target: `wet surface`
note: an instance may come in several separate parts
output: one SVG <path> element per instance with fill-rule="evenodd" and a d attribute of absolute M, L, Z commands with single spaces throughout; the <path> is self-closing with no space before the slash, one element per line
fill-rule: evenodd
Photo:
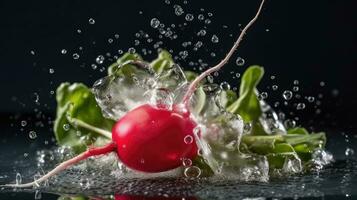
<path fill-rule="evenodd" d="M 62 194 L 71 195 L 82 194 L 88 196 L 109 196 L 115 194 L 123 194 L 147 196 L 180 197 L 189 197 L 194 196 L 199 199 L 233 199 L 256 198 L 260 197 L 269 198 L 279 198 L 338 199 L 346 198 L 351 199 L 357 197 L 357 192 L 355 189 L 357 185 L 357 166 L 356 155 L 345 155 L 347 147 L 356 147 L 356 138 L 350 138 L 347 144 L 344 135 L 336 134 L 329 137 L 330 144 L 327 147 L 335 156 L 336 161 L 319 172 L 314 172 L 287 177 L 271 178 L 268 183 L 256 182 L 243 182 L 232 180 L 221 180 L 216 178 L 198 179 L 190 179 L 169 177 L 153 178 L 140 178 L 140 176 L 124 177 L 112 171 L 117 167 L 111 162 L 106 162 L 106 166 L 91 165 L 95 160 L 90 160 L 76 167 L 70 169 L 49 180 L 49 182 L 35 189 L 19 190 L 15 191 L 6 189 L 2 189 L 0 193 L 1 199 L 11 199 L 15 198 L 26 199 L 34 199 L 36 190 L 42 193 L 42 198 L 47 199 L 54 199 L 57 197 L 51 194 Z M 39 145 L 25 143 L 21 145 L 17 139 L 12 137 L 2 141 L 1 150 L 6 153 L 1 154 L 0 159 L 0 183 L 15 182 L 16 173 L 21 173 L 22 178 L 22 182 L 31 181 L 33 176 L 49 169 L 57 162 L 56 159 L 42 167 L 39 167 L 35 149 L 38 150 Z M 16 145 L 16 152 L 10 149 Z M 110 160 L 109 156 L 99 158 Z M 25 152 L 29 154 L 25 158 L 23 154 Z"/>

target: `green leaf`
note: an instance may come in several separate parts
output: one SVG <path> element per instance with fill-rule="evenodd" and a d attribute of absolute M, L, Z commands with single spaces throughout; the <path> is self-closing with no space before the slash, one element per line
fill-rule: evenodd
<path fill-rule="evenodd" d="M 198 78 L 198 74 L 194 72 L 190 71 L 184 71 L 186 78 L 189 82 L 193 81 L 197 76 Z"/>
<path fill-rule="evenodd" d="M 141 56 L 139 54 L 133 53 L 126 53 L 121 57 L 114 63 L 108 67 L 108 75 L 117 75 L 115 76 L 122 75 L 131 76 L 131 75 L 136 72 L 134 70 L 137 68 L 133 65 L 129 64 L 127 64 L 123 66 L 122 65 L 129 61 L 142 60 Z M 119 67 L 120 65 L 120 69 Z"/>
<path fill-rule="evenodd" d="M 242 117 L 245 122 L 251 122 L 259 119 L 262 113 L 261 107 L 259 101 L 257 94 L 257 90 L 256 88 L 258 84 L 263 76 L 264 72 L 264 68 L 257 66 L 251 66 L 243 74 L 241 83 L 240 87 L 239 96 L 238 100 L 231 104 L 227 109 L 230 112 L 238 114 Z"/>
<path fill-rule="evenodd" d="M 297 128 L 292 128 L 287 131 L 287 134 L 296 134 L 307 135 L 309 134 L 307 130 L 305 128 L 299 127 L 295 127 Z"/>
<path fill-rule="evenodd" d="M 162 50 L 159 54 L 157 59 L 156 59 L 150 63 L 150 65 L 155 72 L 159 74 L 161 74 L 165 69 L 169 69 L 173 64 L 174 66 L 174 62 L 171 55 L 168 51 L 164 50 Z"/>
<path fill-rule="evenodd" d="M 95 127 L 110 131 L 114 123 L 112 120 L 104 118 L 100 110 L 90 89 L 80 83 L 68 84 L 70 83 L 64 83 L 58 86 L 56 100 L 57 98 L 57 116 L 54 125 L 55 136 L 58 144 L 71 147 L 77 153 L 84 151 L 88 145 L 92 145 L 99 138 L 103 137 L 103 136 L 83 128 L 80 128 L 71 123 L 70 119 L 74 118 L 82 121 Z"/>

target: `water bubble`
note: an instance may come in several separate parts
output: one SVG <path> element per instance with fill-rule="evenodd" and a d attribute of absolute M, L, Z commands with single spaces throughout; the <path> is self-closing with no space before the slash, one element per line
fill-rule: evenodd
<path fill-rule="evenodd" d="M 211 17 L 213 16 L 213 13 L 208 13 L 208 16 Z"/>
<path fill-rule="evenodd" d="M 290 100 L 291 99 L 293 95 L 291 91 L 287 90 L 286 89 L 283 93 L 283 98 L 286 100 Z"/>
<path fill-rule="evenodd" d="M 313 101 L 314 103 L 315 98 L 311 96 L 307 97 L 308 102 L 312 103 Z"/>
<path fill-rule="evenodd" d="M 267 98 L 268 97 L 268 93 L 267 92 L 263 92 L 259 94 L 258 98 L 261 100 L 263 100 Z"/>
<path fill-rule="evenodd" d="M 61 54 L 66 54 L 67 52 L 67 50 L 66 49 L 62 49 L 61 52 Z"/>
<path fill-rule="evenodd" d="M 70 127 L 70 125 L 69 124 L 65 124 L 64 123 L 63 128 L 65 131 L 69 131 Z"/>
<path fill-rule="evenodd" d="M 108 41 L 108 43 L 113 43 L 113 39 L 111 38 L 109 38 Z"/>
<path fill-rule="evenodd" d="M 98 55 L 100 56 L 97 56 L 96 61 L 97 64 L 103 64 L 103 63 L 105 59 L 106 58 L 102 55 Z"/>
<path fill-rule="evenodd" d="M 223 90 L 230 90 L 230 86 L 228 82 L 225 81 L 220 84 L 220 88 Z"/>
<path fill-rule="evenodd" d="M 188 158 L 183 158 L 182 161 L 182 165 L 186 167 L 188 167 L 192 165 L 192 160 Z"/>
<path fill-rule="evenodd" d="M 72 55 L 74 57 L 72 58 L 76 60 L 79 59 L 79 57 L 80 57 L 78 53 L 75 53 Z"/>
<path fill-rule="evenodd" d="M 284 121 L 284 125 L 287 129 L 292 128 L 294 128 L 296 126 L 296 122 L 294 120 L 288 119 Z"/>
<path fill-rule="evenodd" d="M 204 20 L 204 15 L 203 14 L 199 14 L 198 17 L 199 20 Z"/>
<path fill-rule="evenodd" d="M 188 21 L 192 21 L 194 18 L 195 17 L 191 14 L 186 14 L 185 18 L 187 22 Z"/>
<path fill-rule="evenodd" d="M 29 134 L 29 138 L 32 139 L 36 139 L 37 137 L 37 133 L 34 131 L 30 131 Z"/>
<path fill-rule="evenodd" d="M 91 64 L 91 66 L 93 70 L 97 69 L 97 65 L 95 64 Z"/>
<path fill-rule="evenodd" d="M 249 123 L 244 123 L 243 129 L 243 133 L 250 133 L 252 129 L 252 124 L 248 122 Z"/>
<path fill-rule="evenodd" d="M 207 31 L 203 29 L 201 30 L 197 33 L 197 36 L 205 36 L 207 32 L 205 32 Z"/>
<path fill-rule="evenodd" d="M 298 86 L 294 86 L 293 89 L 294 93 L 295 92 L 299 91 L 299 87 Z"/>
<path fill-rule="evenodd" d="M 347 147 L 345 151 L 345 155 L 348 157 L 355 155 L 354 154 L 354 150 L 351 148 Z"/>
<path fill-rule="evenodd" d="M 92 18 L 91 18 L 88 20 L 89 24 L 95 24 L 95 20 Z"/>
<path fill-rule="evenodd" d="M 177 5 L 174 5 L 175 13 L 178 17 L 179 16 L 183 14 L 184 12 L 184 11 L 181 6 Z"/>
<path fill-rule="evenodd" d="M 272 88 L 275 92 L 278 88 L 278 86 L 277 85 L 273 85 Z"/>
<path fill-rule="evenodd" d="M 236 59 L 236 65 L 241 66 L 243 66 L 245 64 L 245 60 L 243 58 L 239 57 Z"/>
<path fill-rule="evenodd" d="M 219 41 L 219 39 L 217 35 L 212 35 L 211 41 L 214 43 L 218 43 Z"/>
<path fill-rule="evenodd" d="M 201 174 L 201 169 L 195 166 L 191 166 L 187 168 L 184 171 L 184 175 L 187 177 L 192 178 L 196 178 L 200 176 Z"/>
<path fill-rule="evenodd" d="M 134 54 L 136 51 L 136 49 L 132 47 L 128 49 L 128 51 L 130 54 Z"/>
<path fill-rule="evenodd" d="M 187 144 L 192 144 L 193 140 L 193 137 L 190 135 L 186 135 L 184 138 L 184 143 Z"/>
<path fill-rule="evenodd" d="M 237 73 L 235 74 L 236 78 L 238 78 L 242 75 L 239 73 Z"/>
<path fill-rule="evenodd" d="M 21 126 L 24 127 L 27 125 L 27 121 L 23 120 L 21 122 Z"/>
<path fill-rule="evenodd" d="M 52 68 L 50 68 L 49 71 L 50 74 L 52 74 L 56 71 Z"/>
<path fill-rule="evenodd" d="M 305 109 L 305 104 L 303 103 L 298 103 L 296 107 L 297 110 L 301 110 Z"/>
<path fill-rule="evenodd" d="M 16 173 L 16 185 L 18 185 L 22 183 L 22 177 L 20 173 Z"/>
<path fill-rule="evenodd" d="M 156 18 L 152 18 L 150 24 L 153 28 L 155 28 L 159 27 L 160 23 L 160 21 Z"/>

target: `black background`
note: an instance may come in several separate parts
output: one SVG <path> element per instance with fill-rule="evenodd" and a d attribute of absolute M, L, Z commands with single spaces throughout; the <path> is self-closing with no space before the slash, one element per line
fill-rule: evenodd
<path fill-rule="evenodd" d="M 26 119 L 30 115 L 42 110 L 46 117 L 54 115 L 55 107 L 54 95 L 50 94 L 62 81 L 83 82 L 90 86 L 97 79 L 104 76 L 106 72 L 91 69 L 91 63 L 95 62 L 96 56 L 109 52 L 113 57 L 120 48 L 124 51 L 134 46 L 135 33 L 142 30 L 153 36 L 154 41 L 158 41 L 157 31 L 150 26 L 150 21 L 154 16 L 167 25 L 184 23 L 184 15 L 179 17 L 174 14 L 173 4 L 180 4 L 186 12 L 194 14 L 196 19 L 183 30 L 177 30 L 179 38 L 173 41 L 164 38 L 162 48 L 174 50 L 173 54 L 177 56 L 179 51 L 184 49 L 180 43 L 191 40 L 195 42 L 200 38 L 195 35 L 204 25 L 196 20 L 201 8 L 205 9 L 204 13 L 207 18 L 207 12 L 213 12 L 212 23 L 207 26 L 207 36 L 203 39 L 204 45 L 197 53 L 189 49 L 189 55 L 185 61 L 177 61 L 186 69 L 193 69 L 187 63 L 201 58 L 210 66 L 218 62 L 226 53 L 239 33 L 239 24 L 246 24 L 256 11 L 259 1 L 190 1 L 186 4 L 181 1 L 171 0 L 171 4 L 166 4 L 162 1 L 82 1 L 76 0 L 72 1 L 0 1 L 0 88 L 1 94 L 0 103 L 1 123 L 5 126 L 11 123 L 19 124 L 19 119 Z M 308 105 L 303 112 L 295 112 L 293 116 L 300 116 L 299 123 L 311 125 L 320 129 L 335 129 L 349 133 L 355 131 L 355 114 L 357 110 L 356 89 L 357 78 L 354 72 L 356 67 L 356 19 L 355 4 L 353 0 L 279 1 L 268 0 L 258 22 L 250 29 L 238 51 L 228 66 L 221 72 L 217 82 L 227 80 L 234 86 L 238 85 L 237 79 L 233 80 L 230 71 L 243 72 L 248 65 L 255 64 L 264 65 L 267 75 L 258 89 L 269 93 L 268 102 L 272 104 L 277 100 L 282 101 L 281 94 L 286 88 L 291 90 L 294 80 L 300 80 L 300 95 L 311 95 L 317 97 L 319 93 L 324 95 L 321 106 L 322 113 L 317 116 L 312 105 Z M 234 61 L 238 55 L 247 60 L 244 67 L 235 66 Z M 211 34 L 217 34 L 221 40 L 217 45 L 210 42 Z M 149 44 L 142 42 L 136 49 L 146 48 L 153 49 L 153 43 Z M 266 89 L 273 84 L 279 85 L 279 91 L 274 92 Z M 120 38 L 109 44 L 107 39 L 114 38 L 114 34 L 119 34 Z M 144 57 L 149 60 L 156 56 L 156 49 L 152 54 Z M 72 53 L 78 53 L 81 59 L 73 60 Z M 95 19 L 96 23 L 92 26 L 88 22 L 89 18 Z M 39 93 L 39 104 L 33 101 L 36 99 L 34 93 Z M 339 90 L 338 96 L 334 97 L 331 92 Z M 61 55 L 61 49 L 67 49 L 67 54 Z M 49 68 L 54 68 L 55 74 L 49 74 Z M 104 66 L 109 65 L 112 61 L 106 59 Z M 273 81 L 268 78 L 274 74 L 277 78 Z M 215 52 L 217 56 L 211 57 L 209 52 Z M 289 110 L 281 105 L 278 109 Z M 324 87 L 319 86 L 321 81 L 325 83 Z M 82 30 L 80 35 L 76 29 Z M 225 24 L 229 28 L 222 28 Z"/>
<path fill-rule="evenodd" d="M 162 48 L 174 50 L 174 56 L 184 49 L 181 45 L 183 41 L 196 41 L 200 38 L 195 35 L 204 25 L 198 23 L 197 16 L 203 7 L 206 18 L 208 12 L 213 12 L 212 23 L 207 26 L 207 35 L 204 40 L 204 46 L 197 52 L 190 50 L 187 60 L 178 62 L 186 69 L 193 69 L 187 63 L 202 58 L 210 67 L 218 62 L 226 53 L 239 33 L 239 24 L 246 24 L 256 11 L 259 1 L 245 0 L 227 0 L 213 1 L 193 0 L 185 4 L 181 1 L 171 0 L 171 5 L 165 4 L 163 0 L 150 1 L 128 0 L 95 1 L 71 0 L 61 1 L 0 1 L 0 122 L 2 145 L 8 144 L 4 138 L 14 134 L 18 135 L 35 129 L 39 134 L 39 139 L 52 137 L 53 133 L 48 131 L 55 112 L 55 98 L 50 92 L 62 82 L 83 82 L 90 86 L 96 80 L 104 76 L 106 72 L 91 69 L 91 65 L 99 54 L 104 55 L 108 52 L 115 55 L 119 49 L 125 51 L 134 45 L 135 33 L 142 30 L 153 36 L 154 41 L 158 41 L 157 30 L 150 27 L 150 20 L 155 17 L 165 24 L 183 24 L 184 16 L 176 17 L 174 13 L 173 4 L 180 4 L 186 12 L 195 14 L 195 20 L 183 30 L 177 30 L 179 38 L 173 41 L 164 38 Z M 282 101 L 281 93 L 286 89 L 292 89 L 294 79 L 300 82 L 300 94 L 304 96 L 312 95 L 318 98 L 319 93 L 323 95 L 320 114 L 315 114 L 314 104 L 308 105 L 304 111 L 294 112 L 293 116 L 299 116 L 298 123 L 331 133 L 342 132 L 356 134 L 357 97 L 356 92 L 357 80 L 355 72 L 357 65 L 357 50 L 356 41 L 357 29 L 356 0 L 320 0 L 290 1 L 268 0 L 258 21 L 246 36 L 241 46 L 230 63 L 221 73 L 216 81 L 228 80 L 233 87 L 238 85 L 237 79 L 232 79 L 231 70 L 242 73 L 247 66 L 256 64 L 265 66 L 266 75 L 259 87 L 260 91 L 267 91 L 269 95 L 267 101 L 272 104 L 277 100 Z M 3 195 L 4 199 L 19 199 L 32 198 L 33 194 L 22 196 L 16 193 Z M 244 67 L 235 66 L 234 61 L 238 55 L 247 60 Z M 212 34 L 218 34 L 220 41 L 217 45 L 210 42 Z M 136 49 L 146 48 L 153 49 L 153 44 L 141 43 Z M 273 84 L 278 84 L 279 90 L 274 92 L 267 88 Z M 120 38 L 109 44 L 107 39 L 114 38 L 114 34 L 119 34 Z M 24 143 L 31 145 L 27 137 L 16 137 Z M 72 60 L 72 53 L 80 53 L 80 59 Z M 26 120 L 29 124 L 21 129 L 20 120 Z M 152 55 L 144 56 L 149 60 L 157 56 L 155 50 Z M 293 110 L 289 107 L 279 106 L 277 110 Z M 88 22 L 89 18 L 95 19 L 96 23 L 92 26 Z M 39 94 L 39 102 L 35 103 L 35 93 Z M 107 58 L 103 67 L 113 62 Z M 67 49 L 67 54 L 61 55 L 61 49 Z M 276 80 L 269 80 L 271 75 L 277 76 Z M 215 52 L 217 56 L 212 58 L 210 52 Z M 39 121 L 44 123 L 44 129 L 39 125 Z M 55 70 L 54 74 L 49 73 L 50 68 Z M 325 83 L 324 87 L 319 86 L 321 81 Z M 44 199 L 56 198 L 48 195 Z M 78 33 L 79 28 L 83 33 Z"/>

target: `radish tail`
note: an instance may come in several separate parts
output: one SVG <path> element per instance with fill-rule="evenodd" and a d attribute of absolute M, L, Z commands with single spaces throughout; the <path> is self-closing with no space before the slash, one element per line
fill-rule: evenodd
<path fill-rule="evenodd" d="M 92 156 L 94 156 L 106 154 L 115 151 L 116 147 L 115 143 L 112 142 L 104 146 L 100 147 L 91 148 L 75 157 L 68 160 L 60 164 L 52 170 L 40 178 L 32 182 L 24 184 L 12 184 L 0 185 L 0 187 L 5 187 L 24 188 L 34 186 L 38 186 L 41 182 L 45 181 L 51 177 L 68 168 L 75 164 Z"/>
<path fill-rule="evenodd" d="M 238 47 L 243 38 L 247 31 L 254 23 L 257 19 L 262 9 L 265 0 L 262 0 L 258 10 L 256 14 L 249 22 L 244 28 L 236 41 L 233 46 L 227 54 L 224 59 L 219 62 L 216 66 L 210 68 L 204 72 L 193 81 L 190 85 L 185 95 L 184 96 L 182 101 L 185 106 L 188 107 L 188 102 L 200 81 L 213 72 L 217 71 L 225 65 Z"/>

